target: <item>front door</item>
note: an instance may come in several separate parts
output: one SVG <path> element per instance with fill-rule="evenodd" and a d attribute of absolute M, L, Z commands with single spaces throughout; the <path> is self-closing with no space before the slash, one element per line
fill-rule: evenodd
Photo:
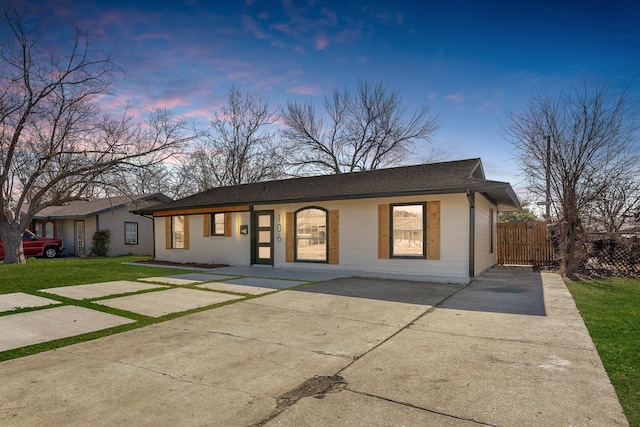
<path fill-rule="evenodd" d="M 274 219 L 274 212 L 272 211 L 252 211 L 252 263 L 257 264 L 274 265 L 274 245 L 273 241 L 274 233 L 273 229 Z"/>
<path fill-rule="evenodd" d="M 75 221 L 75 255 L 80 256 L 85 254 L 85 221 Z"/>

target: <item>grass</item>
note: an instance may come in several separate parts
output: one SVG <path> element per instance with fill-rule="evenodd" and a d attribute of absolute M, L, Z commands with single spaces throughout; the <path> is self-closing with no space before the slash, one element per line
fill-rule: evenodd
<path fill-rule="evenodd" d="M 631 427 L 640 427 L 640 279 L 607 278 L 602 280 L 569 282 L 567 284 L 588 329 L 624 410 Z"/>
<path fill-rule="evenodd" d="M 134 281 L 141 278 L 188 273 L 183 269 L 131 265 L 126 263 L 144 258 L 139 256 L 126 256 L 122 257 L 95 258 L 28 259 L 26 264 L 4 264 L 0 262 L 0 294 L 21 292 L 57 300 L 66 305 L 73 305 L 122 316 L 135 320 L 133 323 L 75 336 L 0 352 L 0 361 L 8 360 L 58 348 L 157 323 L 188 314 L 235 302 L 237 300 L 177 313 L 173 313 L 155 318 L 124 311 L 97 304 L 89 300 L 75 300 L 56 295 L 39 292 L 40 289 L 121 280 Z M 0 313 L 1 316 L 22 312 L 44 309 L 49 307 L 38 307 L 34 308 L 23 308 L 8 312 Z M 183 288 L 191 286 L 179 286 Z"/>
<path fill-rule="evenodd" d="M 94 258 L 73 258 L 51 259 L 29 258 L 26 264 L 4 264 L 0 262 L 0 294 L 18 292 L 32 293 L 38 290 L 52 287 L 67 286 L 117 280 L 130 280 L 134 281 L 141 278 L 164 275 L 185 273 L 184 269 L 173 269 L 143 265 L 138 266 L 125 264 L 125 263 L 145 258 L 138 256 L 124 256 L 120 257 Z"/>

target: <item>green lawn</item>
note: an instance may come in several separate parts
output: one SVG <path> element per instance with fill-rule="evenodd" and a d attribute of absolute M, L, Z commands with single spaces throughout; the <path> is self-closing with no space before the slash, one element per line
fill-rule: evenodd
<path fill-rule="evenodd" d="M 0 261 L 0 294 L 18 292 L 25 292 L 29 293 L 45 288 L 102 282 L 117 280 L 135 280 L 141 278 L 172 274 L 186 273 L 184 269 L 170 269 L 161 267 L 137 266 L 128 265 L 124 263 L 146 258 L 138 256 L 123 256 L 121 257 L 93 258 L 71 258 L 51 259 L 29 258 L 26 264 L 5 264 Z"/>
<path fill-rule="evenodd" d="M 640 279 L 627 279 L 612 278 L 592 281 L 566 282 L 595 344 L 631 426 L 640 427 Z"/>
<path fill-rule="evenodd" d="M 38 291 L 46 288 L 122 280 L 135 280 L 140 278 L 187 273 L 184 269 L 163 268 L 144 265 L 129 265 L 124 263 L 145 258 L 138 256 L 126 256 L 124 257 L 41 259 L 29 258 L 26 264 L 5 264 L 0 261 L 0 294 L 22 292 L 57 300 L 68 305 L 74 305 L 130 318 L 136 322 L 99 331 L 6 351 L 0 353 L 0 361 L 26 356 L 32 354 L 137 328 L 181 316 L 185 314 L 210 308 L 205 307 L 184 312 L 169 314 L 158 318 L 154 318 L 124 311 L 97 304 L 89 300 L 75 300 L 56 295 L 42 293 Z M 47 307 L 36 307 L 34 308 L 20 308 L 13 311 L 0 313 L 0 317 L 15 313 L 43 309 Z"/>

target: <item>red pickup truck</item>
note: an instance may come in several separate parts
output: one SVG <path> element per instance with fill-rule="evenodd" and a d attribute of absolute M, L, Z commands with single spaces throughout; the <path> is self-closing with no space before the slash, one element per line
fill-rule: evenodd
<path fill-rule="evenodd" d="M 62 240 L 54 238 L 39 237 L 27 230 L 23 235 L 23 240 L 22 242 L 24 254 L 27 258 L 28 256 L 41 257 L 54 258 L 64 253 L 64 248 Z M 4 259 L 4 249 L 1 239 L 0 242 L 0 259 Z"/>

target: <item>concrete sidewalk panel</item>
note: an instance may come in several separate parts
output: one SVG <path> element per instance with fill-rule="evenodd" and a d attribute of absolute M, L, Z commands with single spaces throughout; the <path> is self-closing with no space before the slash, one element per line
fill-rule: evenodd
<path fill-rule="evenodd" d="M 492 425 L 538 426 L 543 425 L 626 426 L 626 420 L 596 351 L 454 335 L 413 330 L 403 331 L 341 373 L 352 390 L 389 399 L 432 411 Z"/>
<path fill-rule="evenodd" d="M 50 305 L 63 304 L 60 302 L 55 300 L 20 292 L 16 293 L 4 294 L 0 294 L 0 312 L 12 311 L 21 308 L 40 307 Z"/>
<path fill-rule="evenodd" d="M 219 291 L 231 292 L 235 293 L 253 295 L 259 295 L 275 291 L 275 289 L 254 286 L 233 284 L 222 282 L 211 282 L 198 285 L 196 287 Z"/>
<path fill-rule="evenodd" d="M 359 427 L 382 426 L 427 426 L 450 427 L 478 427 L 477 423 L 447 416 L 404 405 L 400 405 L 393 402 L 344 390 L 326 394 L 323 398 L 309 397 L 303 398 L 295 405 L 287 409 L 276 417 L 265 424 L 264 427 L 289 426 L 346 426 Z"/>
<path fill-rule="evenodd" d="M 152 317 L 159 317 L 167 314 L 184 311 L 229 301 L 241 298 L 236 296 L 220 293 L 202 290 L 174 288 L 167 290 L 96 301 L 99 304 Z"/>
<path fill-rule="evenodd" d="M 292 287 L 307 283 L 309 282 L 304 281 L 287 280 L 279 279 L 263 278 L 251 277 L 244 278 L 229 280 L 225 280 L 225 283 L 249 286 L 254 286 L 273 289 L 283 289 Z"/>
<path fill-rule="evenodd" d="M 544 284 L 544 294 L 545 306 L 548 308 L 563 308 L 578 311 L 572 296 L 562 278 L 557 274 L 544 272 L 540 274 L 541 279 Z"/>
<path fill-rule="evenodd" d="M 113 281 L 82 285 L 43 289 L 40 291 L 79 300 L 86 299 L 91 299 L 114 295 L 158 288 L 167 288 L 160 285 L 145 284 L 131 281 Z"/>
<path fill-rule="evenodd" d="M 119 316 L 74 306 L 63 306 L 16 314 L 0 317 L 0 351 L 4 351 L 25 346 L 82 334 L 134 322 L 133 320 Z"/>
<path fill-rule="evenodd" d="M 147 282 L 157 282 L 178 285 L 184 285 L 221 280 L 231 279 L 236 276 L 204 273 L 187 273 L 185 274 L 167 276 L 163 276 L 144 278 L 138 279 Z"/>

